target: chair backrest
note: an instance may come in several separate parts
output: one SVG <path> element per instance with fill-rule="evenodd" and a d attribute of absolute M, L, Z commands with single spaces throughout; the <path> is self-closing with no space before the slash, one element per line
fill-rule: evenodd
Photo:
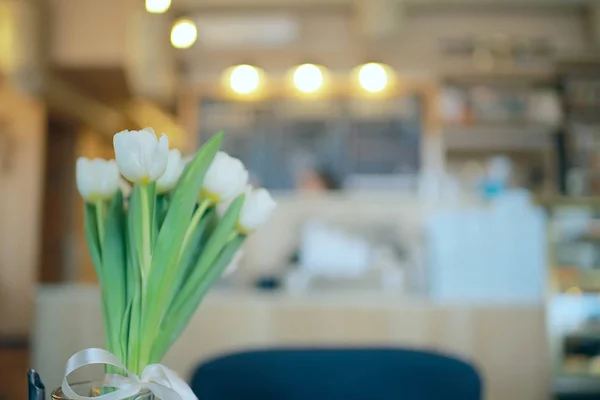
<path fill-rule="evenodd" d="M 467 363 L 451 357 L 428 352 L 397 349 L 364 349 L 340 348 L 336 349 L 274 349 L 243 352 L 224 356 L 205 363 L 198 368 L 192 377 L 192 388 L 200 400 L 338 400 L 482 400 L 482 384 L 478 372 Z"/>

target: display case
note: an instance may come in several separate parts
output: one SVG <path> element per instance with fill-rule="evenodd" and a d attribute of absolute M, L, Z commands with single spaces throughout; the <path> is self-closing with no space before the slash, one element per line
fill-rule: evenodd
<path fill-rule="evenodd" d="M 591 393 L 600 395 L 600 199 L 588 198 L 556 199 L 545 203 L 548 214 L 548 234 L 550 270 L 549 277 L 547 323 L 554 379 L 554 387 L 557 394 Z"/>

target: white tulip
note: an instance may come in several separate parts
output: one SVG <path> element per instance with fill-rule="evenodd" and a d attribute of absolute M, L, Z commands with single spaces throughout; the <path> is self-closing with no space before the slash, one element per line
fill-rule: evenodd
<path fill-rule="evenodd" d="M 244 192 L 248 181 L 248 173 L 241 161 L 238 159 L 230 156 L 224 152 L 217 152 L 204 178 L 201 194 L 201 199 L 207 199 L 216 204 L 221 203 L 226 203 L 231 201 Z"/>
<path fill-rule="evenodd" d="M 125 130 L 114 135 L 113 142 L 117 164 L 122 175 L 128 180 L 134 183 L 143 184 L 156 181 L 164 174 L 167 167 L 169 147 L 167 136 L 163 134 L 159 140 L 154 132 L 150 127 L 139 131 L 129 131 Z"/>
<path fill-rule="evenodd" d="M 276 208 L 276 204 L 267 190 L 263 188 L 253 189 L 246 192 L 244 203 L 240 212 L 238 219 L 238 229 L 243 233 L 248 234 L 254 231 L 266 222 L 270 217 Z"/>
<path fill-rule="evenodd" d="M 116 193 L 120 185 L 120 174 L 115 160 L 111 160 L 95 159 L 91 160 L 84 157 L 79 157 L 76 163 L 76 183 L 78 190 L 83 198 L 88 202 L 93 203 L 98 201 L 111 199 Z"/>
<path fill-rule="evenodd" d="M 176 149 L 169 151 L 168 156 L 168 160 L 167 167 L 165 172 L 156 182 L 156 189 L 159 194 L 163 194 L 168 192 L 172 190 L 176 185 L 185 167 L 185 165 L 180 151 Z"/>

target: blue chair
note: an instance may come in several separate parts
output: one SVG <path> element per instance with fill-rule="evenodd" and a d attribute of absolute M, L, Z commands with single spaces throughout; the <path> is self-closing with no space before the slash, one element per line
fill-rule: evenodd
<path fill-rule="evenodd" d="M 396 349 L 384 349 L 341 348 L 337 349 L 272 349 L 243 352 L 219 357 L 200 366 L 193 375 L 191 387 L 200 400 L 393 400 L 479 400 L 483 399 L 481 379 L 474 367 L 463 361 L 443 355 L 428 352 Z"/>

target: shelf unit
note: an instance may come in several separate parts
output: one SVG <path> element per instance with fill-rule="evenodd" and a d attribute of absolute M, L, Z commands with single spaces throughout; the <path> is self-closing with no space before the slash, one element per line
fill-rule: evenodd
<path fill-rule="evenodd" d="M 448 75 L 443 81 L 441 103 L 443 126 L 443 138 L 447 168 L 460 176 L 460 170 L 476 163 L 482 168 L 488 158 L 497 155 L 506 155 L 512 160 L 515 173 L 517 186 L 526 187 L 536 192 L 552 193 L 556 185 L 555 161 L 555 138 L 558 127 L 562 122 L 555 77 L 549 73 L 523 74 L 516 73 L 508 74 L 490 73 L 492 74 Z M 555 114 L 549 113 L 553 120 L 548 120 L 547 115 L 539 112 L 540 97 L 545 102 L 549 96 L 554 105 Z"/>
<path fill-rule="evenodd" d="M 598 112 L 600 108 L 600 59 L 596 58 L 588 61 L 567 61 L 559 63 L 558 68 L 560 72 L 558 79 L 565 119 L 564 129 L 561 135 L 563 136 L 562 147 L 559 151 L 561 155 L 559 176 L 561 191 L 572 196 L 593 195 L 600 195 L 600 142 L 600 116 Z"/>

